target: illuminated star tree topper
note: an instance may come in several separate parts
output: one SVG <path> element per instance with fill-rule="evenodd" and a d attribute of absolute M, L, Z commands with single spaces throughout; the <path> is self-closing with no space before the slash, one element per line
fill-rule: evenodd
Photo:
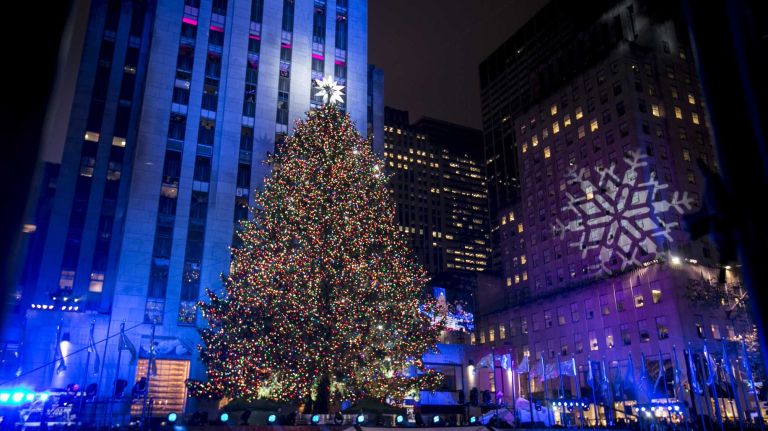
<path fill-rule="evenodd" d="M 318 91 L 315 95 L 322 97 L 324 104 L 330 104 L 343 103 L 343 98 L 344 94 L 342 91 L 344 86 L 339 85 L 330 75 L 322 79 L 315 79 L 316 86 L 315 87 Z"/>

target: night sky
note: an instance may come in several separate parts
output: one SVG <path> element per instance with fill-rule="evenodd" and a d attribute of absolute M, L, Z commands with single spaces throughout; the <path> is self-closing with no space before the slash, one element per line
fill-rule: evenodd
<path fill-rule="evenodd" d="M 369 0 L 369 62 L 384 70 L 385 104 L 395 108 L 409 110 L 412 123 L 423 115 L 481 129 L 480 98 L 478 64 L 483 60 L 527 21 L 545 4 L 547 0 Z"/>

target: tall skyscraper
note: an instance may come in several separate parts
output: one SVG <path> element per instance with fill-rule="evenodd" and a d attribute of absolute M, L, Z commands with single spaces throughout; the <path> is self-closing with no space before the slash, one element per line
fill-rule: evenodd
<path fill-rule="evenodd" d="M 486 180 L 482 162 L 481 134 L 478 130 L 425 117 L 411 125 L 407 112 L 386 107 L 385 112 L 384 155 L 388 171 L 392 174 L 391 185 L 393 196 L 397 206 L 397 222 L 410 239 L 416 257 L 432 276 L 448 271 L 477 272 L 486 270 L 489 252 Z"/>
<path fill-rule="evenodd" d="M 499 159 L 510 157 L 518 174 L 517 199 L 499 208 L 495 224 L 498 237 L 497 262 L 504 277 L 497 291 L 483 293 L 475 343 L 490 346 L 507 346 L 521 361 L 525 355 L 549 363 L 573 358 L 581 365 L 597 357 L 626 370 L 629 353 L 640 359 L 642 353 L 663 355 L 670 364 L 674 345 L 701 348 L 703 338 L 734 340 L 752 330 L 747 314 L 734 315 L 732 306 L 744 292 L 737 272 L 717 263 L 716 252 L 707 240 L 691 241 L 681 218 L 699 208 L 704 179 L 695 165 L 697 159 L 717 171 L 704 113 L 704 105 L 688 41 L 674 14 L 658 3 L 634 0 L 584 5 L 580 17 L 591 20 L 571 25 L 582 29 L 561 44 L 541 45 L 555 33 L 548 15 L 571 7 L 570 2 L 555 1 L 503 47 L 513 64 L 516 51 L 536 49 L 542 65 L 491 74 L 485 61 L 486 85 L 517 87 L 520 82 L 547 82 L 510 101 L 501 122 L 511 137 Z M 563 66 L 578 52 L 591 53 L 573 68 Z M 723 302 L 702 299 L 702 290 L 723 298 Z M 676 360 L 685 363 L 680 349 Z"/>
<path fill-rule="evenodd" d="M 83 353 L 65 359 L 66 370 L 45 365 L 61 355 L 61 344 L 69 353 L 87 345 L 91 321 L 95 324 L 95 340 L 116 334 L 123 322 L 141 357 L 147 357 L 152 323 L 160 371 L 149 391 L 174 390 L 157 396 L 168 398 L 168 407 L 155 412 L 178 408 L 185 404 L 183 379 L 205 377 L 196 355 L 198 318 L 195 305 L 207 288 L 220 289 L 222 273 L 227 273 L 236 224 L 247 217 L 253 190 L 260 187 L 268 170 L 265 160 L 307 110 L 321 102 L 314 94 L 314 80 L 329 75 L 345 87 L 345 103 L 341 105 L 365 134 L 368 117 L 367 2 L 340 0 L 210 0 L 139 1 L 93 0 L 74 100 L 45 246 L 35 283 L 22 286 L 19 339 L 3 341 L 20 345 L 20 382 L 47 387 L 73 383 L 99 383 L 101 394 L 111 394 L 117 357 L 117 341 L 98 345 L 104 371 L 96 376 L 85 371 Z M 119 376 L 132 384 L 147 365 L 145 358 L 130 366 L 124 354 Z"/>

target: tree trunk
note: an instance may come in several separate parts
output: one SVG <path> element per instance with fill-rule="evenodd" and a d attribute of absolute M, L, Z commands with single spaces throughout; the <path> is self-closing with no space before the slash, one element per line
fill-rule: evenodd
<path fill-rule="evenodd" d="M 330 413 L 330 380 L 327 374 L 322 376 L 319 382 L 318 387 L 316 399 L 314 403 L 314 412 L 320 414 L 326 414 Z"/>

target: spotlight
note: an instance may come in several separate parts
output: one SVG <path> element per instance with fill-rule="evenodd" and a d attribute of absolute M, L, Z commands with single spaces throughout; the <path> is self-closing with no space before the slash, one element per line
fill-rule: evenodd
<path fill-rule="evenodd" d="M 49 394 L 47 393 L 41 393 L 40 396 L 40 400 L 44 402 L 48 400 L 49 396 Z"/>
<path fill-rule="evenodd" d="M 440 416 L 437 415 L 433 416 L 432 421 L 432 422 L 436 424 L 440 422 Z"/>
<path fill-rule="evenodd" d="M 21 392 L 15 392 L 14 394 L 13 392 L 12 398 L 13 402 L 17 403 L 21 401 L 24 397 L 25 394 Z"/>
<path fill-rule="evenodd" d="M 172 412 L 168 414 L 167 417 L 168 422 L 173 423 L 177 420 L 177 414 L 174 412 Z"/>
<path fill-rule="evenodd" d="M 674 408 L 675 411 L 680 411 L 680 407 L 679 405 L 675 405 Z"/>
<path fill-rule="evenodd" d="M 228 413 L 226 412 L 222 412 L 224 413 L 221 413 L 219 418 L 222 423 L 226 423 L 228 421 L 229 417 Z"/>
<path fill-rule="evenodd" d="M 396 423 L 398 424 L 402 424 L 404 420 L 404 417 L 401 415 L 397 415 L 396 419 Z"/>
<path fill-rule="evenodd" d="M 681 263 L 681 258 L 677 256 L 672 256 L 671 259 L 671 263 L 674 265 L 680 265 Z"/>
<path fill-rule="evenodd" d="M 10 394 L 6 392 L 2 392 L 4 393 L 0 393 L 0 402 L 7 402 L 10 398 Z"/>
<path fill-rule="evenodd" d="M 267 420 L 269 424 L 273 424 L 276 422 L 277 418 L 278 417 L 274 414 L 270 414 L 267 419 Z"/>
<path fill-rule="evenodd" d="M 362 414 L 361 414 L 357 416 L 356 420 L 358 424 L 362 424 L 365 420 L 365 416 Z"/>
<path fill-rule="evenodd" d="M 27 393 L 25 397 L 25 400 L 28 401 L 33 401 L 35 397 L 35 394 L 33 393 Z"/>
<path fill-rule="evenodd" d="M 475 416 L 471 416 L 469 419 L 469 423 L 471 424 L 475 424 L 477 421 L 477 417 Z"/>
<path fill-rule="evenodd" d="M 670 406 L 668 406 L 667 409 L 668 411 L 672 411 L 672 407 Z"/>
<path fill-rule="evenodd" d="M 313 416 L 312 414 L 311 420 L 312 424 L 318 424 L 320 420 L 320 416 L 316 414 L 314 414 Z"/>

